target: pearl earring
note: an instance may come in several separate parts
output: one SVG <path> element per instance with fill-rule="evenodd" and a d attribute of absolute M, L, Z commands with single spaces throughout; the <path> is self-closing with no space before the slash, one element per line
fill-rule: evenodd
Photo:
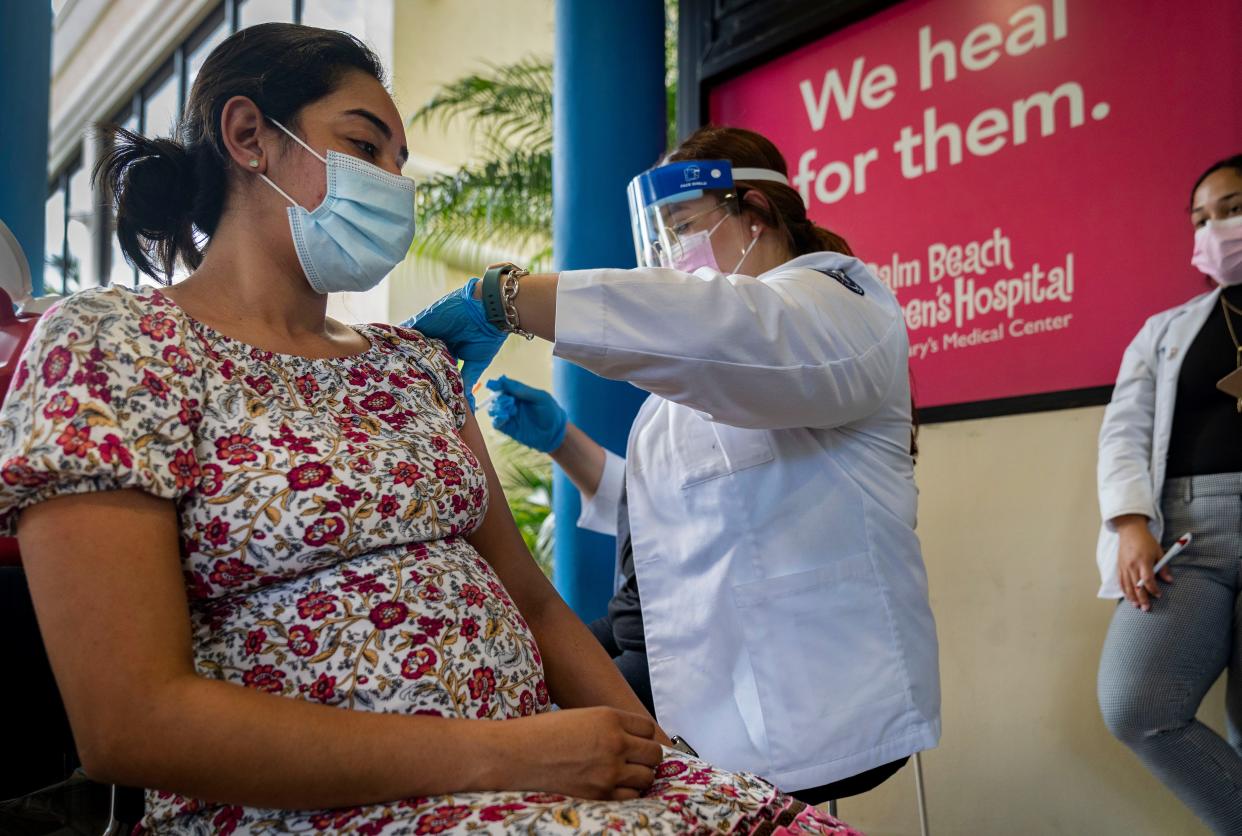
<path fill-rule="evenodd" d="M 752 225 L 750 228 L 752 233 L 756 234 L 757 235 L 758 234 L 760 230 L 758 226 L 759 225 Z"/>
<path fill-rule="evenodd" d="M 255 168 L 259 166 L 259 159 L 251 159 L 249 162 L 250 167 Z"/>

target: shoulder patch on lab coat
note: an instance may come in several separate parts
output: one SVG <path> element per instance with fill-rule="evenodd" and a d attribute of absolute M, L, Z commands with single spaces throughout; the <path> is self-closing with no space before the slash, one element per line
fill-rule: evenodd
<path fill-rule="evenodd" d="M 822 273 L 836 280 L 846 288 L 852 292 L 861 296 L 865 295 L 864 289 L 855 281 L 848 276 L 844 271 L 837 269 L 817 270 Z"/>

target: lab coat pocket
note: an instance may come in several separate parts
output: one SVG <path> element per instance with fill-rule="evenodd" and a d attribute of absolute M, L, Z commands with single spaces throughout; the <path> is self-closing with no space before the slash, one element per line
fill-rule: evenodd
<path fill-rule="evenodd" d="M 775 456 L 768 431 L 764 430 L 738 428 L 709 421 L 696 416 L 690 428 L 676 448 L 683 476 L 681 486 L 685 488 L 772 461 Z"/>
<path fill-rule="evenodd" d="M 829 564 L 816 569 L 733 586 L 733 597 L 743 629 L 744 641 L 755 677 L 774 770 L 779 773 L 869 750 L 895 731 L 890 718 L 906 714 L 891 707 L 896 701 L 908 701 L 907 679 L 885 596 L 868 553 L 833 559 Z M 876 721 L 882 715 L 891 721 Z"/>

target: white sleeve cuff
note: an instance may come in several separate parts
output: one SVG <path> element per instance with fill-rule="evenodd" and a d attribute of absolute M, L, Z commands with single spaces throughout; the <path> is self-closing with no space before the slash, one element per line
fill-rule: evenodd
<path fill-rule="evenodd" d="M 606 458 L 599 484 L 593 497 L 588 501 L 583 501 L 580 515 L 577 522 L 578 527 L 610 536 L 616 536 L 620 499 L 625 477 L 625 460 L 611 451 L 605 449 Z"/>
<path fill-rule="evenodd" d="M 1107 530 L 1112 531 L 1116 530 L 1112 520 L 1120 516 L 1132 514 L 1141 514 L 1153 519 L 1156 515 L 1155 504 L 1152 500 L 1152 491 L 1145 479 L 1135 479 L 1126 484 L 1108 486 L 1100 490 L 1099 495 L 1101 515 Z"/>

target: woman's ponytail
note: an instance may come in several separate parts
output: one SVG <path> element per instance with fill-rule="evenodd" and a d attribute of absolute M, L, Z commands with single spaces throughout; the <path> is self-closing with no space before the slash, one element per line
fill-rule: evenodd
<path fill-rule="evenodd" d="M 110 150 L 99 159 L 94 171 L 94 179 L 106 183 L 114 203 L 116 215 L 116 233 L 123 252 L 140 271 L 152 276 L 171 276 L 179 259 L 189 269 L 195 269 L 202 259 L 194 228 L 194 212 L 200 184 L 193 156 L 181 143 L 169 138 L 147 138 L 115 125 L 101 128 L 102 139 L 110 142 Z"/>
<path fill-rule="evenodd" d="M 799 198 L 796 207 L 792 205 L 786 208 L 791 217 L 786 219 L 795 252 L 802 254 L 819 251 L 829 251 L 851 256 L 855 255 L 847 241 L 841 236 L 812 222 L 806 215 L 805 206 Z"/>

